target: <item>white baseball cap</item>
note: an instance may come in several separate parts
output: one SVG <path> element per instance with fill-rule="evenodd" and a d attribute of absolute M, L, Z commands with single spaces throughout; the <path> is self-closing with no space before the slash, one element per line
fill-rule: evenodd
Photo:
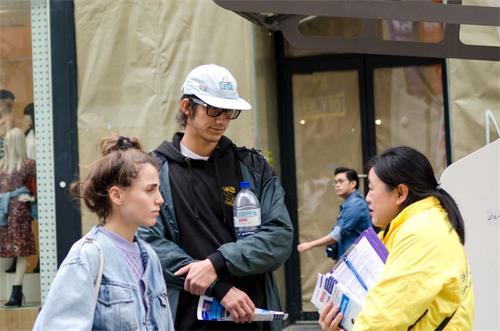
<path fill-rule="evenodd" d="M 237 82 L 230 72 L 226 68 L 213 64 L 199 66 L 193 69 L 188 75 L 181 88 L 181 93 L 185 95 L 194 95 L 209 105 L 215 107 L 223 109 L 250 110 L 252 106 L 246 101 L 239 97 L 237 90 Z"/>

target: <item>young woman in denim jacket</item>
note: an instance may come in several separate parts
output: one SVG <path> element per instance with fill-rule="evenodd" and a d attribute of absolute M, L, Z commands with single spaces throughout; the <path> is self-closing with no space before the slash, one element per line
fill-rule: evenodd
<path fill-rule="evenodd" d="M 159 259 L 150 246 L 136 236 L 137 226 L 151 226 L 155 224 L 163 200 L 159 191 L 159 179 L 155 160 L 143 152 L 137 139 L 125 137 L 105 138 L 101 143 L 102 158 L 95 163 L 86 179 L 71 186 L 71 193 L 76 197 L 81 197 L 89 209 L 99 217 L 100 225 L 95 227 L 83 238 L 74 244 L 57 273 L 42 309 L 35 323 L 34 330 L 173 330 L 172 318 Z M 103 256 L 103 271 L 97 297 L 95 289 L 100 273 L 101 252 Z"/>

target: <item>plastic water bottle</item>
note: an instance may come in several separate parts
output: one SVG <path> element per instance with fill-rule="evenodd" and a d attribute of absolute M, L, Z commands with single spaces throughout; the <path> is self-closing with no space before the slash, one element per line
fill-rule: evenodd
<path fill-rule="evenodd" d="M 261 224 L 261 220 L 260 205 L 258 200 L 254 193 L 250 190 L 250 186 L 249 182 L 243 181 L 240 184 L 240 190 L 236 196 L 233 207 L 233 216 L 235 233 L 238 240 L 259 231 Z"/>

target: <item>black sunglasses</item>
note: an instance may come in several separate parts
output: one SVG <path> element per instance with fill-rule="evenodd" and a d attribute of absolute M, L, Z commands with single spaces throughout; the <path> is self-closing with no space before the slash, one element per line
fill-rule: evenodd
<path fill-rule="evenodd" d="M 213 117 L 217 117 L 224 113 L 227 119 L 232 120 L 236 119 L 240 114 L 242 110 L 229 109 L 225 109 L 214 107 L 196 98 L 190 98 L 190 101 L 193 103 L 204 107 L 206 112 L 208 116 Z"/>

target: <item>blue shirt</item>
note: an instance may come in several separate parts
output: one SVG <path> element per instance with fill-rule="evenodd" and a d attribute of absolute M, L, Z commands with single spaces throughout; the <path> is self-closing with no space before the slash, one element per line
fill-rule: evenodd
<path fill-rule="evenodd" d="M 61 265 L 54 279 L 42 309 L 38 316 L 33 330 L 103 330 L 159 330 L 174 331 L 173 322 L 168 301 L 166 288 L 159 259 L 151 247 L 143 241 L 136 238 L 144 266 L 144 273 L 140 280 L 144 285 L 144 293 L 140 288 L 131 271 L 111 240 L 102 231 L 102 227 L 95 227 L 85 236 L 92 238 L 98 242 L 102 250 L 104 266 L 98 297 L 95 299 L 94 284 L 98 274 L 100 255 L 96 245 L 85 244 L 85 237 L 75 243 Z"/>
<path fill-rule="evenodd" d="M 355 191 L 346 198 L 345 202 L 340 207 L 340 211 L 337 219 L 337 223 L 330 234 L 332 238 L 336 240 L 338 252 L 337 258 L 341 256 L 349 247 L 358 236 L 366 229 L 371 226 L 371 220 L 367 203 L 359 191 Z"/>

